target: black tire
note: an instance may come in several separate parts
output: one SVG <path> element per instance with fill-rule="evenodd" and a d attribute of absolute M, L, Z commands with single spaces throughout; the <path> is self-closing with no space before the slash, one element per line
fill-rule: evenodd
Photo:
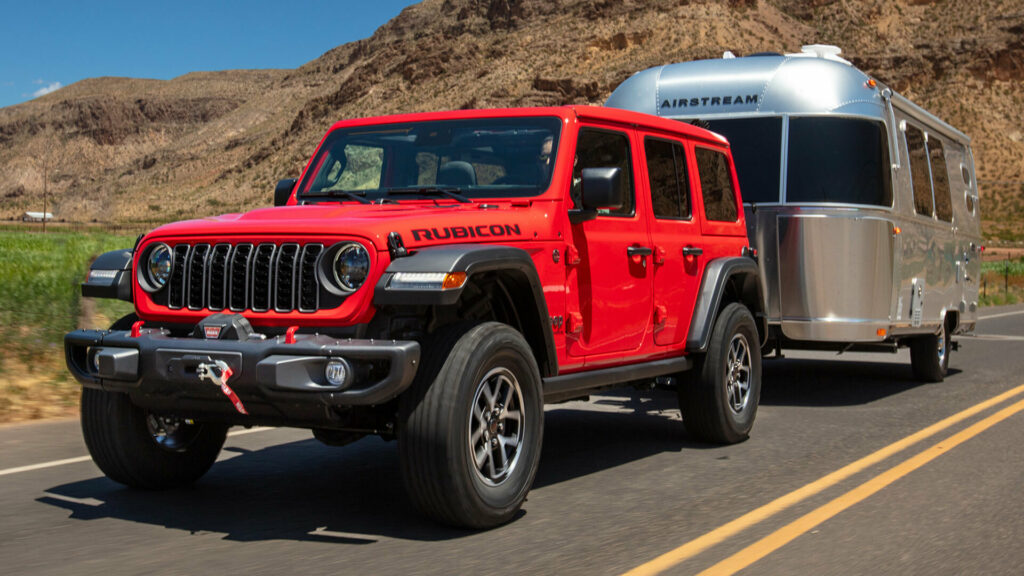
<path fill-rule="evenodd" d="M 938 334 L 916 337 L 910 341 L 912 371 L 915 379 L 925 382 L 942 382 L 948 370 L 950 348 L 948 328 L 944 322 L 942 328 Z"/>
<path fill-rule="evenodd" d="M 680 408 L 687 431 L 696 438 L 708 442 L 723 444 L 737 443 L 747 439 L 755 419 L 761 388 L 761 357 L 758 333 L 753 317 L 747 308 L 738 303 L 730 303 L 718 314 L 706 355 L 695 358 L 695 364 L 688 377 L 681 379 L 678 390 Z"/>
<path fill-rule="evenodd" d="M 511 520 L 520 509 L 533 482 L 539 463 L 543 431 L 543 404 L 540 375 L 531 349 L 519 332 L 502 323 L 488 322 L 473 326 L 462 325 L 443 330 L 425 346 L 422 365 L 415 381 L 400 401 L 401 423 L 398 436 L 401 474 L 409 495 L 420 510 L 441 523 L 459 527 L 478 529 L 495 527 Z M 515 447 L 504 445 L 509 439 L 518 440 Z M 476 465 L 481 456 L 484 464 Z"/>
<path fill-rule="evenodd" d="M 85 388 L 82 393 L 81 422 L 85 442 L 94 461 L 108 478 L 130 487 L 148 489 L 166 489 L 189 485 L 206 473 L 215 461 L 225 441 L 228 426 L 208 423 L 189 424 L 182 420 L 161 419 L 134 405 L 126 394 Z M 154 430 L 166 432 L 163 436 L 154 436 Z M 176 422 L 178 427 L 172 431 L 170 427 Z"/>

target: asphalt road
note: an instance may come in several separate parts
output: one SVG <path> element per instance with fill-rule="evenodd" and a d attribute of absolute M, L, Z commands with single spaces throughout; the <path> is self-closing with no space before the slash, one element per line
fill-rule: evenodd
<path fill-rule="evenodd" d="M 0 427 L 0 574 L 616 574 L 689 573 L 800 574 L 1020 574 L 1024 563 L 1024 331 L 1024 306 L 983 309 L 976 337 L 961 338 L 945 383 L 920 385 L 912 380 L 908 355 L 795 353 L 765 362 L 763 401 L 749 442 L 721 448 L 691 441 L 681 423 L 672 393 L 641 400 L 619 392 L 547 408 L 542 466 L 522 515 L 507 526 L 479 534 L 439 527 L 414 512 L 401 487 L 395 444 L 370 438 L 340 449 L 321 445 L 303 430 L 234 428 L 220 461 L 194 488 L 152 494 L 125 489 L 103 477 L 87 456 L 76 420 Z"/>

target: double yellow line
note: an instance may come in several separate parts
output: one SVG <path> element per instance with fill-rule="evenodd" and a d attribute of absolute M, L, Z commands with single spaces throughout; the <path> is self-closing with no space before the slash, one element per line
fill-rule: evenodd
<path fill-rule="evenodd" d="M 881 461 L 988 409 L 1024 392 L 1024 384 L 944 419 L 733 520 L 681 546 L 627 572 L 625 576 L 646 576 L 660 573 L 681 563 L 798 503 L 825 490 Z M 934 445 L 752 544 L 706 570 L 700 574 L 732 574 L 745 568 L 832 517 L 869 497 L 900 478 L 919 468 L 954 447 L 983 432 L 998 423 L 1024 410 L 1023 399 L 980 421 Z"/>

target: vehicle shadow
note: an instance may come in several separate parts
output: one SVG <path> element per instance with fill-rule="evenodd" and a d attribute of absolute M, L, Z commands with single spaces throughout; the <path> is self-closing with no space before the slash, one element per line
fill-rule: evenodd
<path fill-rule="evenodd" d="M 69 510 L 71 520 L 117 519 L 202 534 L 221 533 L 228 540 L 248 542 L 274 540 L 313 541 L 365 546 L 386 539 L 437 541 L 475 536 L 476 532 L 441 527 L 418 512 L 405 494 L 400 477 L 396 444 L 369 437 L 343 448 L 331 448 L 312 439 L 289 442 L 252 451 L 229 447 L 224 450 L 230 458 L 219 462 L 191 488 L 156 492 L 129 489 L 102 477 L 47 488 L 37 502 Z M 652 399 L 637 400 L 626 394 L 611 394 L 597 398 L 593 404 L 569 403 L 557 406 L 547 412 L 541 467 L 533 487 L 540 488 L 615 467 L 662 452 L 716 448 L 690 440 L 679 419 L 674 394 L 660 392 Z"/>
<path fill-rule="evenodd" d="M 761 405 L 800 406 L 846 406 L 867 404 L 923 386 L 941 386 L 942 384 L 923 383 L 915 379 L 909 364 L 889 362 L 824 359 L 782 358 L 767 358 L 763 364 Z M 949 368 L 947 379 L 956 376 L 961 371 Z"/>

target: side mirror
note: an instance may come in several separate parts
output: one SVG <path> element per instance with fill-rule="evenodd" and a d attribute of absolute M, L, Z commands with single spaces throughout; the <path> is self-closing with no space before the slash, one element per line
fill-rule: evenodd
<path fill-rule="evenodd" d="M 625 201 L 621 183 L 622 178 L 621 169 L 617 167 L 605 167 L 601 168 L 586 168 L 582 169 L 581 196 L 582 209 L 569 210 L 569 219 L 572 224 L 577 224 L 595 219 L 600 208 L 617 209 L 622 207 Z"/>
<path fill-rule="evenodd" d="M 274 196 L 274 206 L 285 206 L 294 189 L 298 179 L 292 178 L 280 180 L 275 187 Z"/>
<path fill-rule="evenodd" d="M 583 168 L 582 173 L 582 201 L 584 210 L 611 209 L 618 209 L 622 207 L 625 201 L 621 183 L 621 169 L 617 167 L 604 167 L 600 168 Z"/>

